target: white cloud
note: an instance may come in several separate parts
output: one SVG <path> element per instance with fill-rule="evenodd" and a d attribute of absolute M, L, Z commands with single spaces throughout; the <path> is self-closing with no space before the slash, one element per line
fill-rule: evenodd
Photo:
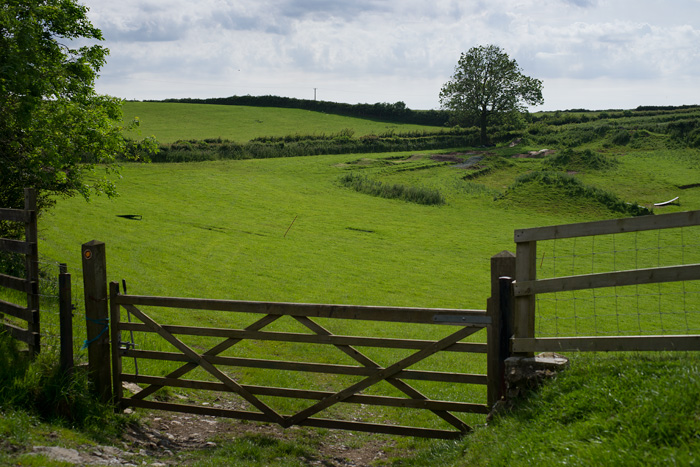
<path fill-rule="evenodd" d="M 598 98 L 608 92 L 612 107 L 633 107 L 648 103 L 648 96 L 666 96 L 666 104 L 700 103 L 700 91 L 673 83 L 694 81 L 700 74 L 700 3 L 696 0 L 665 2 L 618 0 L 493 0 L 486 2 L 400 0 L 204 0 L 196 2 L 181 0 L 124 0 L 117 2 L 86 0 L 94 24 L 102 29 L 111 55 L 98 83 L 98 90 L 125 98 L 210 97 L 237 94 L 275 94 L 309 98 L 317 86 L 319 98 L 349 102 L 405 101 L 411 108 L 437 108 L 440 85 L 448 80 L 461 53 L 478 44 L 494 43 L 504 48 L 521 66 L 525 73 L 545 81 L 545 108 L 589 107 L 578 103 L 584 91 Z M 665 85 L 683 88 L 686 94 L 655 92 Z M 568 106 L 562 86 L 573 86 Z M 624 105 L 615 104 L 624 96 Z"/>

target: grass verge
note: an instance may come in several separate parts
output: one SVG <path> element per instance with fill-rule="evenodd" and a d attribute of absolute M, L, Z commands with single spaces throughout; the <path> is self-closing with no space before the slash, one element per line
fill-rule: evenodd
<path fill-rule="evenodd" d="M 30 361 L 24 353 L 19 351 L 18 342 L 4 332 L 0 334 L 0 410 L 23 410 L 40 420 L 78 428 L 104 435 L 115 434 L 119 431 L 119 424 L 123 421 L 121 417 L 115 417 L 110 406 L 99 403 L 92 394 L 85 371 L 77 369 L 71 372 L 65 372 L 58 366 L 58 356 L 49 349 L 43 351 L 34 359 Z"/>
<path fill-rule="evenodd" d="M 634 465 L 694 465 L 700 449 L 700 356 L 696 353 L 648 353 L 644 354 L 604 354 L 574 355 L 570 368 L 545 385 L 541 390 L 518 402 L 512 410 L 494 418 L 490 426 L 481 428 L 458 442 L 440 443 L 421 449 L 418 455 L 411 459 L 396 460 L 393 465 L 400 466 L 438 465 L 445 466 L 482 466 L 570 465 L 591 466 Z"/>

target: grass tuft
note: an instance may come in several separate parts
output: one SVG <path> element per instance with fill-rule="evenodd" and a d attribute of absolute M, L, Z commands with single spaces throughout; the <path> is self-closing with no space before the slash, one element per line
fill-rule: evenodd
<path fill-rule="evenodd" d="M 313 447 L 302 442 L 293 442 L 281 440 L 264 435 L 252 434 L 221 443 L 213 450 L 208 450 L 204 456 L 197 452 L 194 457 L 200 460 L 193 463 L 194 466 L 234 465 L 241 466 L 307 466 L 315 460 L 315 451 Z"/>
<path fill-rule="evenodd" d="M 391 199 L 397 199 L 408 202 L 425 205 L 441 205 L 445 204 L 445 199 L 438 190 L 434 189 L 396 184 L 386 184 L 359 174 L 350 173 L 340 177 L 340 183 L 344 186 L 351 188 L 361 193 Z"/>
<path fill-rule="evenodd" d="M 550 157 L 544 162 L 544 166 L 555 170 L 566 171 L 599 170 L 603 170 L 610 169 L 618 165 L 618 161 L 599 153 L 593 151 L 589 149 L 582 151 L 577 151 L 570 149 L 566 149 Z"/>
<path fill-rule="evenodd" d="M 51 422 L 95 432 L 105 436 L 113 435 L 120 431 L 123 417 L 115 416 L 111 407 L 98 401 L 89 387 L 86 372 L 78 369 L 70 373 L 62 371 L 58 364 L 58 356 L 48 348 L 44 350 L 33 360 L 28 359 L 25 352 L 20 352 L 17 341 L 3 331 L 0 335 L 0 411 L 11 410 L 25 411 L 43 421 Z"/>

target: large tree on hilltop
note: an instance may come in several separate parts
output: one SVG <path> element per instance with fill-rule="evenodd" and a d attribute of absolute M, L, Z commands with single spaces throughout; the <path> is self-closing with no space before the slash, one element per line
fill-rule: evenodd
<path fill-rule="evenodd" d="M 96 94 L 93 87 L 98 73 L 109 51 L 99 45 L 84 45 L 102 39 L 101 31 L 92 25 L 86 17 L 87 8 L 72 0 L 4 0 L 0 6 L 0 207 L 23 207 L 23 188 L 32 186 L 37 190 L 39 209 L 44 209 L 53 203 L 56 195 L 70 196 L 80 194 L 87 198 L 93 193 L 116 194 L 108 175 L 115 169 L 115 155 L 124 153 L 127 143 L 122 136 L 121 99 Z M 0 234 L 8 235 L 9 226 L 0 224 Z"/>
<path fill-rule="evenodd" d="M 523 75 L 515 59 L 511 60 L 505 51 L 494 45 L 472 47 L 467 53 L 462 53 L 452 78 L 441 88 L 440 101 L 443 108 L 454 112 L 456 122 L 471 124 L 476 123 L 480 128 L 481 144 L 488 144 L 488 126 L 496 122 L 502 117 L 525 110 L 525 104 L 538 105 L 543 103 L 542 84 L 540 80 Z"/>

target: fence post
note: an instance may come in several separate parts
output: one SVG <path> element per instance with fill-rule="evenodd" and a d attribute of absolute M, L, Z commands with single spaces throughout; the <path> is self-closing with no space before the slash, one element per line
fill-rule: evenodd
<path fill-rule="evenodd" d="M 111 362 L 108 305 L 105 244 L 94 240 L 82 245 L 82 259 L 86 316 L 87 338 L 85 345 L 88 350 L 88 372 L 95 391 L 103 403 L 111 402 L 112 397 L 111 376 Z"/>
<path fill-rule="evenodd" d="M 514 308 L 515 315 L 514 320 L 514 333 L 516 338 L 534 338 L 535 324 L 535 310 L 536 306 L 535 295 L 531 294 L 516 297 Z M 515 278 L 517 283 L 527 282 L 536 279 L 536 259 L 537 241 L 529 241 L 527 242 L 517 243 L 516 250 L 517 261 Z M 519 356 L 531 357 L 535 354 L 532 352 L 526 352 L 522 353 L 518 353 Z"/>
<path fill-rule="evenodd" d="M 67 266 L 64 262 L 59 265 L 59 309 L 60 331 L 60 366 L 63 372 L 71 372 L 74 364 L 73 353 L 73 341 L 72 316 L 73 308 L 72 299 L 71 276 L 67 271 Z"/>
<path fill-rule="evenodd" d="M 110 288 L 110 315 L 111 323 L 110 336 L 114 351 L 112 354 L 112 373 L 113 393 L 115 406 L 120 410 L 123 399 L 123 389 L 121 379 L 122 370 L 121 349 L 121 333 L 119 329 L 120 325 L 120 305 L 115 303 L 114 299 L 119 293 L 119 286 L 117 282 L 110 282 L 109 286 Z"/>
<path fill-rule="evenodd" d="M 491 319 L 491 324 L 488 328 L 487 350 L 488 354 L 487 372 L 488 388 L 488 404 L 491 408 L 505 393 L 505 360 L 509 355 L 509 341 L 511 334 L 504 333 L 507 318 L 503 316 L 503 308 L 510 306 L 510 300 L 505 304 L 501 289 L 502 277 L 514 277 L 517 257 L 508 251 L 503 251 L 491 258 L 491 296 L 487 303 L 487 310 Z"/>
<path fill-rule="evenodd" d="M 24 210 L 32 212 L 30 219 L 24 224 L 25 230 L 25 241 L 31 245 L 31 250 L 29 254 L 25 256 L 26 279 L 30 282 L 30 290 L 27 295 L 27 308 L 31 314 L 31 318 L 28 322 L 28 331 L 33 336 L 28 344 L 28 348 L 30 356 L 34 356 L 40 352 L 40 319 L 38 253 L 37 209 L 37 204 L 36 191 L 32 188 L 24 188 L 25 203 Z"/>

